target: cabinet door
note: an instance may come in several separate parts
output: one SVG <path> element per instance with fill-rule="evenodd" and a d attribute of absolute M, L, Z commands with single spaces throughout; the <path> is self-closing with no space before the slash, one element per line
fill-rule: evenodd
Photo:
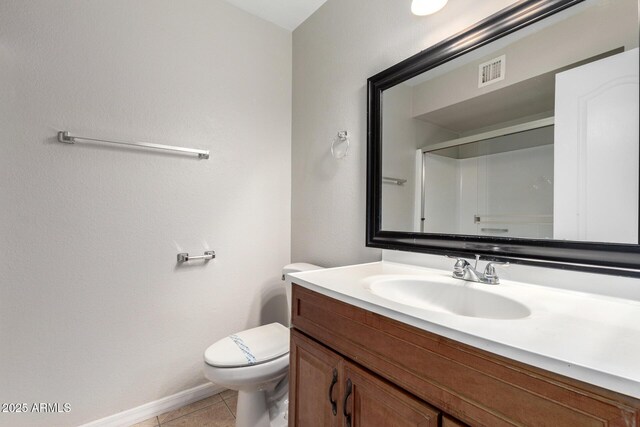
<path fill-rule="evenodd" d="M 348 362 L 345 362 L 344 374 L 345 380 L 341 381 L 344 389 L 344 400 L 342 406 L 343 414 L 343 427 L 438 427 L 438 413 L 436 409 L 376 376 Z"/>
<path fill-rule="evenodd" d="M 292 330 L 291 335 L 290 370 L 290 388 L 289 427 L 338 427 L 342 421 L 340 409 L 341 397 L 341 385 L 344 381 L 342 370 L 342 360 L 340 356 L 296 331 Z"/>
<path fill-rule="evenodd" d="M 442 427 L 467 427 L 467 425 L 447 415 L 443 415 L 442 418 Z"/>

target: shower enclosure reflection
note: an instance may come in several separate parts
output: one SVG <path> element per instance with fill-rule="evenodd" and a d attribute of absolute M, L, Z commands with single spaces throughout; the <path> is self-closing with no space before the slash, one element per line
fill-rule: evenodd
<path fill-rule="evenodd" d="M 470 234 L 541 238 L 553 238 L 553 126 L 549 119 L 522 126 L 515 126 L 498 133 L 492 132 L 479 135 L 479 141 L 457 144 L 458 140 L 425 148 L 421 155 L 422 180 L 421 185 L 420 223 L 415 225 L 423 232 L 455 234 Z M 441 147 L 452 143 L 456 145 Z"/>

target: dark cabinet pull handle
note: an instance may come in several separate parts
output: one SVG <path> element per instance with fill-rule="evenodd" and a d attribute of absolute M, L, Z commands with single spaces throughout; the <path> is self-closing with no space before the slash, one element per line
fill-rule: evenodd
<path fill-rule="evenodd" d="M 351 414 L 347 413 L 347 403 L 348 399 L 352 392 L 352 383 L 350 379 L 349 380 L 348 378 L 347 383 L 346 391 L 343 404 L 343 414 L 345 418 L 347 427 L 351 427 Z"/>
<path fill-rule="evenodd" d="M 337 401 L 332 399 L 333 389 L 338 380 L 338 372 L 336 368 L 334 368 L 333 371 L 333 377 L 328 391 L 329 401 L 331 405 L 333 414 L 335 417 L 337 414 Z"/>

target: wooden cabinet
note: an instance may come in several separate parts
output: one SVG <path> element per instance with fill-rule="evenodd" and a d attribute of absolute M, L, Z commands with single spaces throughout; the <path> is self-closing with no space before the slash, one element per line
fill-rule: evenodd
<path fill-rule="evenodd" d="M 292 353 L 290 388 L 290 426 L 307 427 L 322 426 L 441 426 L 445 427 L 474 426 L 535 426 L 574 427 L 601 426 L 640 427 L 640 400 L 626 396 L 496 355 L 419 329 L 353 306 L 294 285 L 292 303 Z M 335 368 L 338 380 L 332 392 L 338 408 L 334 417 L 328 395 Z"/>
<path fill-rule="evenodd" d="M 373 374 L 344 359 L 336 353 L 315 342 L 297 331 L 292 330 L 290 396 L 295 397 L 291 399 L 289 417 L 289 426 L 308 427 L 340 426 L 347 427 L 438 427 L 438 412 L 434 408 Z"/>

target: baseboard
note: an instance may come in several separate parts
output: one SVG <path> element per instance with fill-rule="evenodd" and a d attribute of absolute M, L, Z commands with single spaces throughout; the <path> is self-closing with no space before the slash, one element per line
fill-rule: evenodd
<path fill-rule="evenodd" d="M 85 424 L 79 427 L 119 427 L 132 425 L 161 414 L 165 412 L 179 408 L 193 402 L 200 400 L 218 393 L 226 389 L 211 383 L 207 383 L 157 400 L 89 423 Z"/>

